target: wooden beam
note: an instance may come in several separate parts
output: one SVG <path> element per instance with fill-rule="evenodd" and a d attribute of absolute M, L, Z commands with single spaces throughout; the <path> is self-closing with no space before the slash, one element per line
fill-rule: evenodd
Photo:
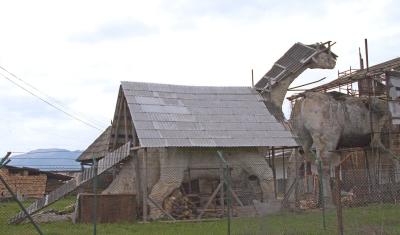
<path fill-rule="evenodd" d="M 128 134 L 129 136 L 127 124 L 128 123 L 127 120 L 127 103 L 125 97 L 123 101 L 123 105 L 124 121 L 124 126 L 125 138 L 125 142 L 128 142 L 129 140 Z"/>
<path fill-rule="evenodd" d="M 244 205 L 241 201 L 237 195 L 230 186 L 229 188 L 229 192 L 230 191 L 233 197 L 241 207 L 244 207 Z"/>
<path fill-rule="evenodd" d="M 169 213 L 162 208 L 162 206 L 161 206 L 149 197 L 147 198 L 149 201 L 150 202 L 159 209 L 172 220 L 175 221 L 177 220 Z"/>
<path fill-rule="evenodd" d="M 122 108 L 121 99 L 123 99 L 123 95 L 121 91 L 121 93 L 117 103 L 117 108 L 118 112 L 117 110 L 116 120 L 114 137 L 113 146 L 112 144 L 113 148 L 114 149 L 115 149 L 117 144 L 119 127 L 119 121 Z"/>
<path fill-rule="evenodd" d="M 200 220 L 204 213 L 207 208 L 208 208 L 212 201 L 215 197 L 220 189 L 222 188 L 223 184 L 223 182 L 220 182 L 219 184 L 210 197 L 206 204 L 203 208 L 200 214 L 198 215 L 197 220 Z"/>
<path fill-rule="evenodd" d="M 142 195 L 143 201 L 143 221 L 146 222 L 148 218 L 148 209 L 147 200 L 148 196 L 147 183 L 147 149 L 145 148 L 139 150 L 139 154 L 142 165 L 141 165 L 143 176 L 141 179 L 142 184 L 142 188 L 143 196 Z"/>
<path fill-rule="evenodd" d="M 273 174 L 274 188 L 275 200 L 277 197 L 277 192 L 276 177 L 275 159 L 275 150 L 273 146 L 272 149 L 272 170 Z"/>

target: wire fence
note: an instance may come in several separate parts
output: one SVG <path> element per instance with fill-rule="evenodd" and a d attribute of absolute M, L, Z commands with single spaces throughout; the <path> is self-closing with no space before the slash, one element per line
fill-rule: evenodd
<path fill-rule="evenodd" d="M 383 165 L 379 168 L 370 170 L 366 169 L 358 169 L 344 170 L 337 166 L 335 178 L 335 190 L 337 197 L 341 200 L 337 201 L 339 229 L 345 234 L 400 234 L 399 221 L 399 212 L 400 207 L 399 203 L 400 195 L 400 171 L 393 168 L 393 165 Z"/>
<path fill-rule="evenodd" d="M 275 162 L 254 150 L 223 150 L 219 152 L 204 150 L 198 153 L 190 152 L 181 152 L 171 153 L 165 150 L 148 150 L 140 149 L 102 174 L 97 175 L 48 206 L 35 212 L 32 216 L 44 234 L 94 234 L 143 234 L 363 234 L 400 234 L 400 207 L 398 203 L 400 196 L 400 171 L 392 164 L 379 164 L 368 169 L 352 167 L 343 164 L 332 170 L 330 185 L 321 185 L 320 176 L 309 169 L 311 165 L 303 160 L 294 163 L 286 159 L 286 165 L 282 166 L 283 160 L 276 157 Z M 56 184 L 49 184 L 50 175 L 45 177 L 41 173 L 30 174 L 28 170 L 8 172 L 3 166 L 0 175 L 27 209 L 36 199 L 44 197 L 72 180 L 57 180 Z M 34 226 L 26 219 L 17 224 L 9 222 L 22 209 L 0 181 L 0 234 L 37 234 Z M 321 187 L 329 187 L 329 195 L 322 194 Z M 185 160 L 175 161 L 182 158 L 182 154 L 193 156 Z M 200 157 L 195 154 L 203 156 L 202 162 L 194 161 Z M 79 181 L 79 174 L 72 179 Z"/>

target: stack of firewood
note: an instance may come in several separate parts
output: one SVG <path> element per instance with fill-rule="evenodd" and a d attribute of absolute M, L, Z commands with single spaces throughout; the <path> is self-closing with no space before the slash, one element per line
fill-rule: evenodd
<path fill-rule="evenodd" d="M 343 206 L 347 206 L 350 207 L 354 204 L 355 200 L 355 195 L 353 191 L 353 189 L 352 188 L 349 192 L 341 191 L 341 201 Z"/>
<path fill-rule="evenodd" d="M 183 195 L 179 189 L 176 189 L 164 202 L 164 209 L 169 213 L 176 219 L 193 219 L 195 216 L 195 207 L 191 201 L 187 196 Z"/>
<path fill-rule="evenodd" d="M 300 202 L 300 209 L 313 209 L 317 208 L 318 204 L 315 200 L 310 200 L 311 199 L 307 200 L 302 200 L 298 201 Z"/>

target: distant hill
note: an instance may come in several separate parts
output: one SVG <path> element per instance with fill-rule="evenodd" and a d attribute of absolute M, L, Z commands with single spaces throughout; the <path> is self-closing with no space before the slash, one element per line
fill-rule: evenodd
<path fill-rule="evenodd" d="M 70 151 L 65 149 L 50 148 L 52 149 L 40 149 L 34 150 L 24 154 L 16 155 L 11 155 L 11 161 L 8 165 L 12 166 L 37 168 L 46 171 L 53 171 L 76 170 L 80 170 L 80 163 L 75 161 L 78 156 L 83 152 L 78 150 L 74 151 Z"/>

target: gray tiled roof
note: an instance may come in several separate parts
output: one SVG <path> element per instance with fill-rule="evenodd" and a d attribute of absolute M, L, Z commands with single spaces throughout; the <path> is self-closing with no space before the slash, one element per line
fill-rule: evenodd
<path fill-rule="evenodd" d="M 220 87 L 186 86 L 130 82 L 122 82 L 122 87 L 141 146 L 146 147 L 239 147 L 262 146 L 297 146 L 291 134 L 270 114 L 257 91 L 248 87 Z"/>
<path fill-rule="evenodd" d="M 301 43 L 296 43 L 276 62 L 273 66 L 263 77 L 259 82 L 254 86 L 259 89 L 268 89 L 288 74 L 297 72 L 300 68 L 312 58 L 318 51 L 317 49 Z"/>

